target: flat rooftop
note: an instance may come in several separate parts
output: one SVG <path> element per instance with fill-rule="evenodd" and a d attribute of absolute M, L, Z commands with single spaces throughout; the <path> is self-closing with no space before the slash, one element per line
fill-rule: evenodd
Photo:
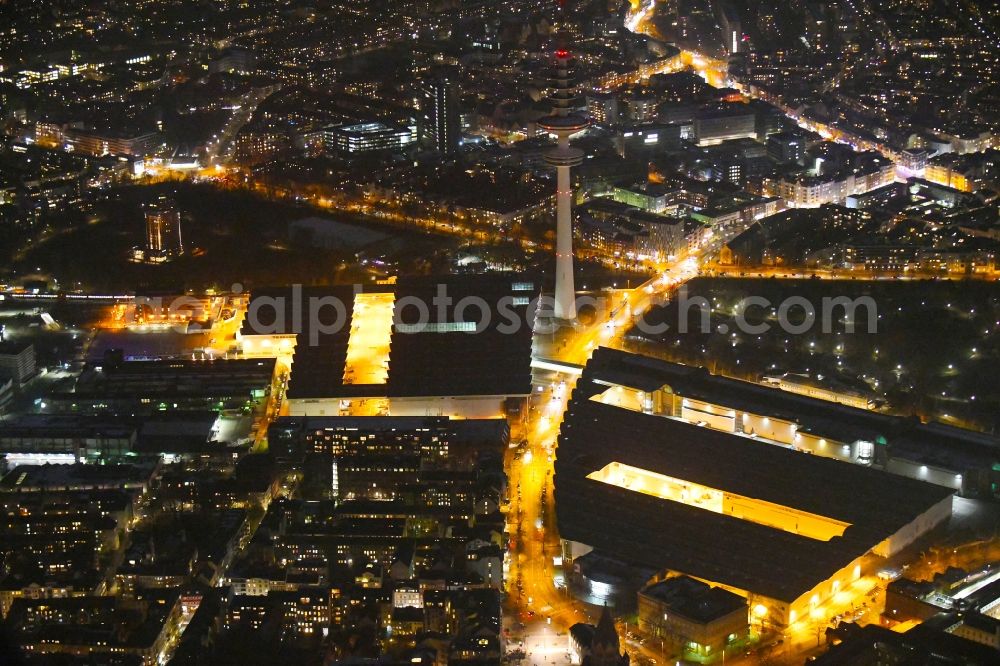
<path fill-rule="evenodd" d="M 423 431 L 436 432 L 447 430 L 453 432 L 461 439 L 494 439 L 499 440 L 506 437 L 509 427 L 506 419 L 451 419 L 445 416 L 319 416 L 292 417 L 284 416 L 275 420 L 272 427 L 277 429 L 300 430 L 305 432 L 322 430 L 349 431 L 358 431 L 362 433 L 378 433 Z"/>
<path fill-rule="evenodd" d="M 18 465 L 4 476 L 0 481 L 0 490 L 7 491 L 40 490 L 99 489 L 137 487 L 149 481 L 155 469 L 155 464 L 151 463 L 146 465 L 127 465 L 48 464 L 42 465 Z"/>
<path fill-rule="evenodd" d="M 714 587 L 686 576 L 675 576 L 644 588 L 640 594 L 657 600 L 665 605 L 672 612 L 703 624 L 707 624 L 735 612 L 742 611 L 745 615 L 747 607 L 746 599 L 738 595 L 718 587 Z"/>
<path fill-rule="evenodd" d="M 32 347 L 32 343 L 29 341 L 19 341 L 7 340 L 5 341 L 0 341 L 0 356 L 18 356 L 23 352 Z"/>
<path fill-rule="evenodd" d="M 302 289 L 301 296 L 335 299 L 343 305 L 343 326 L 314 331 L 308 316 L 295 317 L 293 288 L 261 290 L 252 295 L 250 309 L 279 297 L 280 313 L 271 305 L 261 306 L 258 322 L 244 322 L 241 334 L 295 334 L 296 340 L 288 398 L 334 398 L 529 395 L 531 390 L 532 313 L 529 303 L 539 296 L 538 281 L 514 274 L 498 274 L 405 278 L 395 285 L 358 288 L 351 285 Z M 392 316 L 384 318 L 372 316 L 372 308 L 389 308 Z M 392 293 L 391 300 L 357 297 L 361 295 Z M 507 331 L 511 312 L 516 316 L 519 325 Z M 450 303 L 438 302 L 439 290 L 444 289 Z M 327 308 L 326 324 L 333 323 L 333 308 Z M 378 377 L 378 363 L 384 363 L 384 377 Z M 422 308 L 427 319 L 419 320 Z M 484 304 L 484 309 L 466 299 Z"/>
<path fill-rule="evenodd" d="M 893 448 L 894 455 L 905 455 L 929 464 L 953 465 L 957 463 L 988 466 L 1000 459 L 1000 438 L 935 422 L 921 423 L 914 419 L 871 411 L 785 391 L 780 389 L 709 373 L 706 369 L 661 360 L 602 347 L 595 351 L 588 366 L 589 375 L 596 379 L 648 392 L 667 386 L 683 397 L 725 406 L 732 409 L 786 420 L 798 424 L 798 431 L 847 443 L 862 440 L 876 442 L 882 439 Z M 593 385 L 593 394 L 600 393 L 606 386 Z M 581 384 L 577 390 L 587 390 Z"/>
<path fill-rule="evenodd" d="M 218 396 L 248 396 L 252 390 L 269 388 L 277 361 L 273 358 L 255 358 L 251 359 L 173 360 L 126 361 L 117 364 L 89 363 L 79 378 L 74 392 L 56 394 L 57 398 L 65 400 L 107 397 L 132 398 Z"/>
<path fill-rule="evenodd" d="M 23 438 L 27 439 L 64 437 L 78 439 L 104 437 L 131 437 L 139 426 L 135 419 L 104 416 L 47 414 L 23 414 L 0 422 L 0 439 L 11 438 Z"/>
<path fill-rule="evenodd" d="M 954 490 L 860 466 L 799 452 L 669 418 L 627 410 L 588 399 L 607 387 L 593 382 L 599 373 L 589 365 L 571 398 L 559 437 L 555 469 L 555 495 L 560 536 L 641 565 L 676 571 L 791 602 L 952 495 Z M 624 465 L 625 476 L 598 479 L 595 474 Z M 630 474 L 628 468 L 643 470 L 649 476 Z M 817 532 L 806 525 L 814 520 L 821 526 Z"/>

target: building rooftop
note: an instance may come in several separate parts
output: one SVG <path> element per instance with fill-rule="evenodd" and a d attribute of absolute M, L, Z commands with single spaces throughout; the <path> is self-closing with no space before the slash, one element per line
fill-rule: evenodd
<path fill-rule="evenodd" d="M 604 355 L 598 354 L 579 382 L 568 407 L 560 435 L 555 470 L 555 494 L 561 536 L 646 566 L 677 571 L 791 602 L 953 494 L 950 489 L 827 458 L 807 454 L 669 418 L 627 410 L 589 399 L 607 388 L 594 380 L 610 378 Z M 694 488 L 691 494 L 720 492 L 752 502 L 769 503 L 797 516 L 781 528 L 732 516 L 691 501 L 673 501 L 634 484 L 631 489 L 607 480 L 606 471 L 617 465 L 628 473 L 668 482 L 675 479 Z M 647 391 L 666 383 L 653 372 L 637 373 Z M 817 536 L 806 532 L 814 517 L 833 531 Z M 646 360 L 623 355 L 622 361 L 630 360 L 641 369 Z M 629 376 L 626 369 L 619 370 L 618 379 Z"/>
<path fill-rule="evenodd" d="M 9 627 L 13 628 L 13 639 L 22 644 L 48 643 L 66 646 L 86 646 L 100 652 L 112 652 L 125 649 L 150 649 L 162 631 L 180 597 L 179 588 L 145 591 L 132 602 L 109 596 L 93 596 L 37 599 L 19 598 L 14 601 L 8 615 Z"/>
<path fill-rule="evenodd" d="M 770 416 L 796 423 L 799 431 L 841 442 L 867 441 L 892 445 L 894 454 L 928 462 L 966 460 L 980 464 L 1000 456 L 1000 438 L 935 422 L 921 423 L 913 419 L 858 408 L 781 390 L 777 388 L 712 374 L 703 368 L 665 361 L 600 347 L 594 354 L 587 370 L 596 378 L 644 391 L 653 391 L 667 385 L 684 397 L 718 404 L 735 410 Z M 594 394 L 602 391 L 604 387 L 593 387 Z"/>
<path fill-rule="evenodd" d="M 267 389 L 270 385 L 276 362 L 274 358 L 252 358 L 254 359 L 170 360 L 128 361 L 115 364 L 103 363 L 89 364 L 78 380 L 75 392 L 58 395 L 67 401 L 76 396 L 81 399 L 99 397 L 150 398 L 159 397 L 165 400 L 171 397 L 196 396 L 248 395 L 255 389 Z"/>
<path fill-rule="evenodd" d="M 455 433 L 458 440 L 501 442 L 507 438 L 509 426 L 505 419 L 452 419 L 442 416 L 312 416 L 308 417 L 279 417 L 271 427 L 278 429 L 309 431 L 330 430 L 342 430 L 366 432 L 408 432 L 421 431 L 436 432 L 443 430 Z"/>
<path fill-rule="evenodd" d="M 29 349 L 32 348 L 32 343 L 28 341 L 4 340 L 6 341 L 0 341 L 0 356 L 17 356 Z"/>
<path fill-rule="evenodd" d="M 107 437 L 128 438 L 134 435 L 139 424 L 133 419 L 104 416 L 42 414 L 24 414 L 13 418 L 0 421 L 0 439 L 11 439 L 11 445 L 16 447 L 16 439 L 50 438 L 61 437 L 77 439 Z M 0 446 L 0 450 L 12 451 L 16 448 Z"/>
<path fill-rule="evenodd" d="M 677 614 L 702 624 L 707 624 L 736 612 L 747 612 L 747 603 L 745 598 L 718 587 L 714 587 L 686 576 L 676 576 L 646 587 L 640 594 L 657 600 L 664 604 L 672 614 Z"/>
<path fill-rule="evenodd" d="M 352 285 L 302 290 L 305 297 L 335 298 L 343 304 L 345 324 L 329 332 L 314 331 L 309 320 L 294 328 L 291 289 L 255 292 L 251 301 L 267 297 L 284 296 L 282 317 L 274 315 L 274 308 L 264 308 L 257 324 L 244 323 L 243 334 L 284 332 L 297 334 L 288 398 L 526 395 L 531 391 L 530 366 L 532 321 L 533 315 L 529 302 L 538 297 L 538 286 L 533 280 L 512 274 L 491 274 L 402 279 L 394 286 L 365 287 L 360 293 L 392 293 L 394 298 L 392 314 L 374 330 L 366 329 Z M 387 336 L 386 377 L 384 383 L 353 382 L 347 371 L 349 346 L 354 338 Z M 443 287 L 451 303 L 440 305 L 436 298 Z M 511 314 L 517 315 L 517 325 L 508 330 Z M 426 321 L 418 321 L 422 309 L 426 314 Z M 364 304 L 369 311 L 376 305 Z"/>
<path fill-rule="evenodd" d="M 977 664 L 996 663 L 996 652 L 993 648 L 955 636 L 925 622 L 902 634 L 875 624 L 858 627 L 854 624 L 841 642 L 814 660 L 813 664 L 825 666 L 845 665 L 862 663 L 941 664 Z"/>
<path fill-rule="evenodd" d="M 72 464 L 20 465 L 16 467 L 0 480 L 0 490 L 9 491 L 68 490 L 120 488 L 138 487 L 148 483 L 155 469 L 154 464 L 144 465 L 98 465 Z"/>

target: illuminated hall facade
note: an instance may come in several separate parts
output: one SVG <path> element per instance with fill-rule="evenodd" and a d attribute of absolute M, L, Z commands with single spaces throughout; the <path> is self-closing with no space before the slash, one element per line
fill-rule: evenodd
<path fill-rule="evenodd" d="M 791 448 L 683 420 L 665 403 L 666 376 L 656 376 L 656 361 L 601 348 L 575 387 L 560 434 L 555 465 L 555 498 L 564 559 L 570 563 L 592 551 L 642 569 L 658 571 L 656 578 L 685 574 L 746 597 L 752 622 L 782 627 L 819 614 L 826 603 L 857 594 L 858 580 L 951 517 L 953 489 L 795 450 Z M 650 362 L 638 373 L 630 371 L 629 362 Z M 617 386 L 634 391 L 632 396 L 608 398 L 619 393 Z"/>
<path fill-rule="evenodd" d="M 441 416 L 455 418 L 499 418 L 523 415 L 531 387 L 532 330 L 539 289 L 535 280 L 514 273 L 406 278 L 394 284 L 320 287 L 289 287 L 255 290 L 239 338 L 245 355 L 276 356 L 291 367 L 286 399 L 288 415 L 307 417 L 352 416 Z M 310 304 L 324 303 L 319 317 L 309 317 Z M 340 326 L 332 325 L 340 317 Z"/>

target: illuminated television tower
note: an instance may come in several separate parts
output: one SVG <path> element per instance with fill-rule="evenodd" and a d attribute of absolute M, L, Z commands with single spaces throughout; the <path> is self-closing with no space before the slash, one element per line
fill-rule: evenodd
<path fill-rule="evenodd" d="M 571 168 L 582 163 L 583 153 L 578 149 L 570 147 L 568 137 L 588 127 L 588 119 L 572 113 L 573 107 L 577 105 L 577 93 L 574 83 L 575 59 L 566 47 L 567 40 L 564 33 L 560 32 L 558 43 L 549 72 L 549 83 L 554 89 L 551 99 L 553 110 L 552 114 L 537 121 L 541 129 L 557 136 L 557 146 L 545 155 L 546 162 L 557 169 L 557 180 L 556 273 L 554 315 L 557 319 L 569 321 L 576 318 L 575 295 L 573 268 L 572 198 Z"/>

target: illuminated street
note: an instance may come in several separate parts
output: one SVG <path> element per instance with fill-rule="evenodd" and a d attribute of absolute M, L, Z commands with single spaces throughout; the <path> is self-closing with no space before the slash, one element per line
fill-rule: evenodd
<path fill-rule="evenodd" d="M 568 663 L 567 630 L 576 622 L 596 622 L 599 608 L 581 603 L 571 596 L 561 562 L 561 548 L 555 524 L 555 507 L 552 498 L 552 464 L 560 422 L 576 378 L 574 374 L 535 370 L 535 386 L 526 431 L 527 446 L 521 451 L 510 450 L 508 469 L 512 491 L 508 514 L 513 547 L 510 552 L 507 579 L 508 602 L 511 607 L 509 623 L 516 641 L 523 641 L 531 664 Z M 644 312 L 651 303 L 663 298 L 696 274 L 694 261 L 685 259 L 636 289 L 607 292 L 606 308 L 590 326 L 577 329 L 560 328 L 555 334 L 535 334 L 535 356 L 580 365 L 584 364 L 596 346 L 616 346 L 634 318 Z"/>
<path fill-rule="evenodd" d="M 364 2 L 147 0 L 132 3 L 22 2 L 0 18 L 0 665 L 32 666 L 618 666 L 996 664 L 1000 634 L 1000 367 L 1000 14 L 992 2 L 655 0 L 368 0 Z"/>
<path fill-rule="evenodd" d="M 577 622 L 596 622 L 599 608 L 575 600 L 569 590 L 561 561 L 552 495 L 552 465 L 559 425 L 577 375 L 572 372 L 536 371 L 536 388 L 526 432 L 527 444 L 523 451 L 510 451 L 509 473 L 512 492 L 509 512 L 513 547 L 509 556 L 508 587 L 512 649 L 523 641 L 527 658 L 534 664 L 567 662 L 567 629 Z M 588 327 L 561 329 L 555 334 L 536 334 L 535 356 L 582 366 L 597 346 L 618 346 L 633 317 L 645 311 L 653 303 L 660 302 L 698 273 L 698 264 L 707 265 L 714 261 L 718 241 L 703 250 L 696 258 L 683 258 L 634 290 L 619 290 L 606 294 L 608 303 L 600 317 Z M 819 647 L 830 618 L 849 612 L 856 613 L 856 621 L 862 624 L 877 616 L 876 580 L 864 577 L 812 611 L 809 618 L 797 621 L 776 637 L 770 633 L 757 652 L 746 656 L 746 663 L 757 663 L 762 654 L 779 663 L 796 664 Z M 657 650 L 655 640 L 642 644 L 628 638 L 630 649 L 657 664 L 674 656 Z M 738 664 L 744 655 L 732 655 L 730 660 Z"/>

